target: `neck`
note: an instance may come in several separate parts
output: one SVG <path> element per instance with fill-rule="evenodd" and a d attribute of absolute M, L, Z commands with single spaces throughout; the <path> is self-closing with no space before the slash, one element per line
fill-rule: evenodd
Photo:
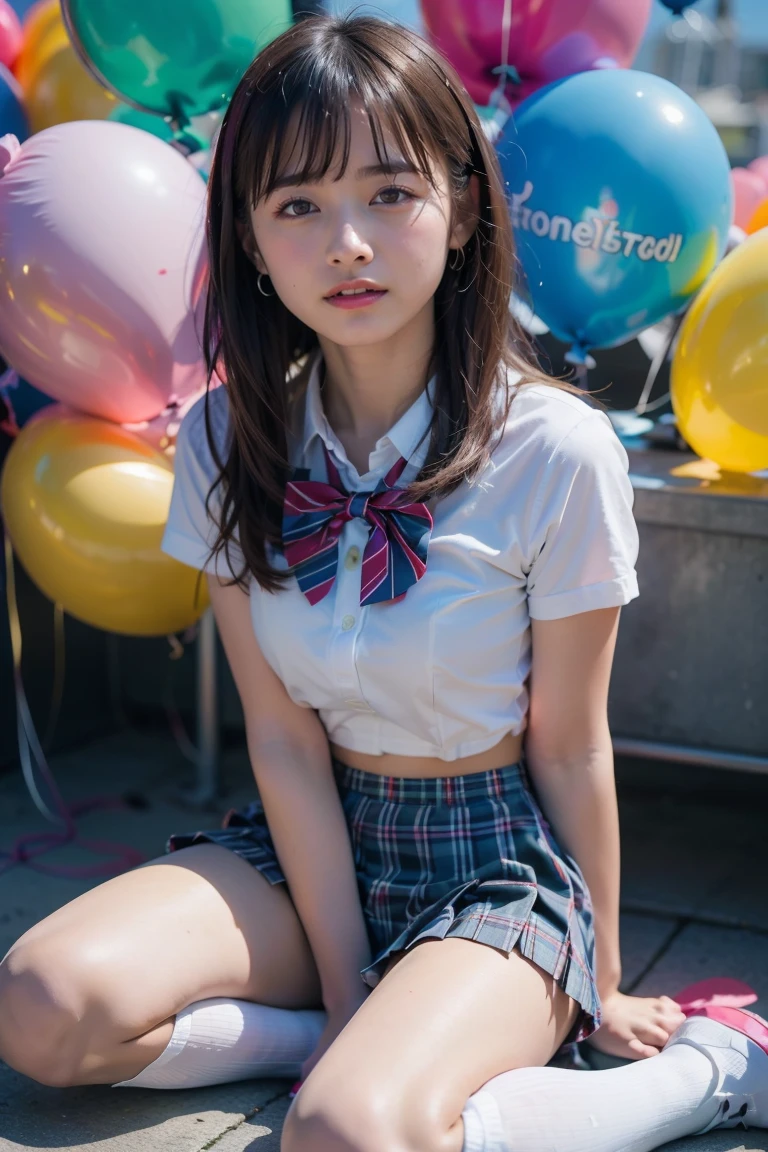
<path fill-rule="evenodd" d="M 380 437 L 386 434 L 425 389 L 433 349 L 434 331 L 432 304 L 430 300 L 428 315 L 416 317 L 410 324 L 385 342 L 359 346 L 341 346 L 319 336 L 326 372 L 323 393 L 323 407 L 329 423 L 341 440 L 353 442 L 366 457 Z"/>

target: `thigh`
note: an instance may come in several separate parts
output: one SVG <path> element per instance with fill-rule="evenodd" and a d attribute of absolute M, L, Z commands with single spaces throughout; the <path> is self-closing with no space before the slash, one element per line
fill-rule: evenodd
<path fill-rule="evenodd" d="M 320 982 L 309 944 L 284 884 L 271 885 L 254 867 L 221 846 L 202 844 L 162 857 L 90 890 L 33 927 L 13 946 L 3 965 L 20 978 L 26 973 L 48 985 L 46 992 L 75 1012 L 98 1003 L 108 1006 L 111 1025 L 127 1037 L 140 1034 L 195 1001 L 220 996 L 251 1000 L 282 1008 L 321 1007 Z"/>
<path fill-rule="evenodd" d="M 298 1095 L 287 1122 L 287 1151 L 312 1147 L 324 1152 L 323 1131 L 346 1132 L 353 1148 L 412 1147 L 458 1149 L 462 1147 L 460 1115 L 468 1098 L 492 1077 L 514 1068 L 546 1065 L 571 1031 L 581 1010 L 548 975 L 516 952 L 508 954 L 474 941 L 456 937 L 422 942 L 400 956 L 313 1070 Z M 370 1133 L 361 1143 L 357 1134 Z"/>

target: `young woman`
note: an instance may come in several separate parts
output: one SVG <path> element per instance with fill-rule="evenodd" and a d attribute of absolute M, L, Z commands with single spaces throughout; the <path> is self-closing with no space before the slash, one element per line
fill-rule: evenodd
<path fill-rule="evenodd" d="M 208 222 L 211 274 L 205 337 L 210 369 L 225 379 L 185 420 L 177 448 L 176 482 L 164 546 L 169 553 L 206 571 L 217 623 L 242 702 L 258 798 L 218 830 L 171 838 L 172 854 L 106 883 L 63 908 L 23 936 L 5 959 L 0 986 L 0 1053 L 12 1066 L 46 1083 L 187 1087 L 261 1075 L 305 1075 L 283 1129 L 283 1152 L 457 1152 L 461 1149 L 641 1150 L 724 1123 L 767 1123 L 768 1057 L 764 1027 L 755 1017 L 687 1020 L 668 998 L 638 999 L 620 994 L 618 825 L 606 702 L 620 607 L 636 596 L 637 539 L 626 456 L 605 414 L 571 388 L 545 378 L 508 313 L 514 251 L 502 180 L 470 100 L 452 69 L 416 35 L 373 18 L 303 21 L 262 52 L 241 82 L 223 123 L 210 182 Z M 598 1049 L 637 1060 L 615 1071 L 587 1073 L 545 1066 L 565 1043 L 588 1038 Z"/>

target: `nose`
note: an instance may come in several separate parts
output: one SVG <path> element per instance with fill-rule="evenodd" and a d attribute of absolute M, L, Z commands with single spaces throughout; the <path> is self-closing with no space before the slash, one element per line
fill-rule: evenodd
<path fill-rule="evenodd" d="M 359 231 L 351 220 L 344 220 L 339 226 L 329 245 L 327 255 L 328 263 L 334 267 L 345 266 L 356 264 L 365 266 L 372 261 L 374 253 L 370 243 L 361 236 Z"/>

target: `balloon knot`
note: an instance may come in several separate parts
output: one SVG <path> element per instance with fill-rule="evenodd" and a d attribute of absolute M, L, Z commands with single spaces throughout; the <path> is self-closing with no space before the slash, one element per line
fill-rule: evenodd
<path fill-rule="evenodd" d="M 571 364 L 591 370 L 596 367 L 596 362 L 585 347 L 578 342 L 574 342 L 568 351 L 565 355 L 566 362 Z"/>
<path fill-rule="evenodd" d="M 0 176 L 4 175 L 10 166 L 21 151 L 21 145 L 17 137 L 12 134 L 7 134 L 0 137 Z"/>
<path fill-rule="evenodd" d="M 510 82 L 520 86 L 522 82 L 518 69 L 513 65 L 507 64 L 495 67 L 491 70 L 494 75 L 502 75 Z"/>

